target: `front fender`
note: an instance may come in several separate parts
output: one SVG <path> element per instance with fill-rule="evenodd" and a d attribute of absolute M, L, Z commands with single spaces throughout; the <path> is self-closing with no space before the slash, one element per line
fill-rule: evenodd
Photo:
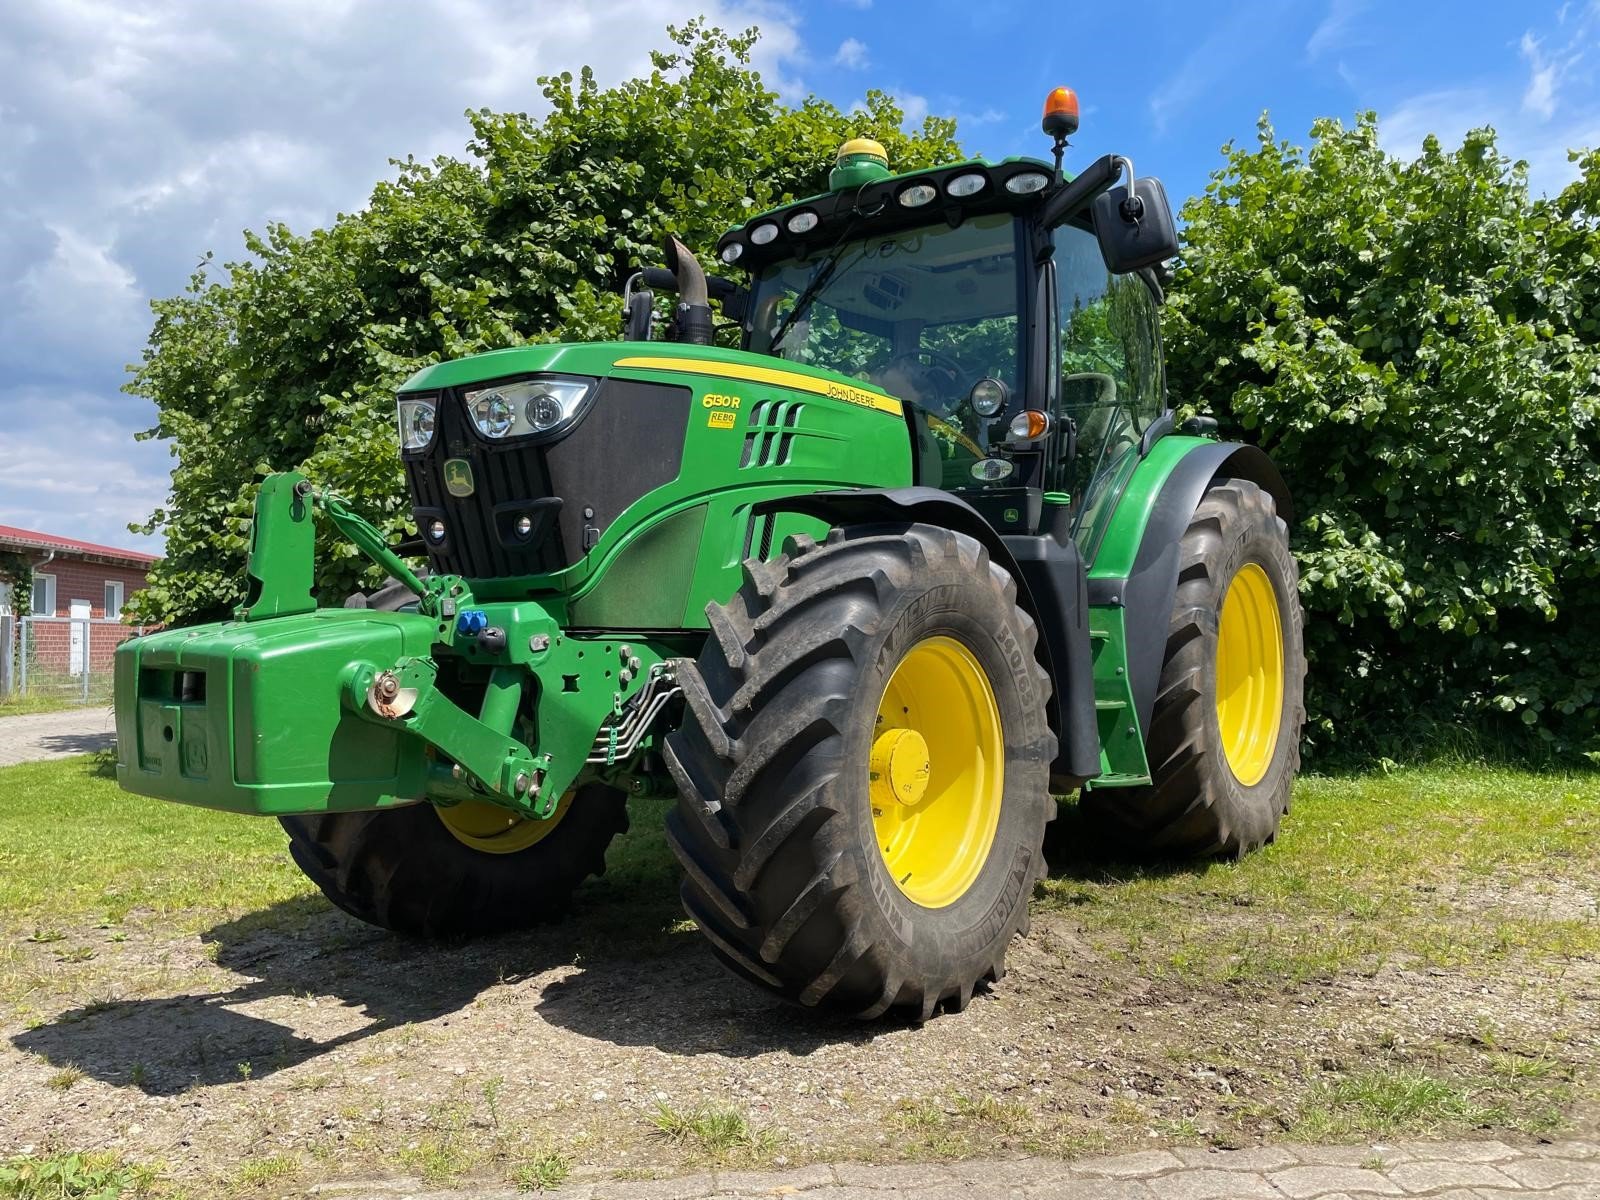
<path fill-rule="evenodd" d="M 1280 472 L 1260 447 L 1171 435 L 1158 440 L 1135 470 L 1114 511 L 1089 572 L 1088 591 L 1090 606 L 1123 607 L 1127 640 L 1127 669 L 1140 731 L 1147 735 L 1162 667 L 1180 566 L 1178 545 L 1207 488 L 1218 478 L 1247 479 L 1272 495 L 1280 517 L 1292 524 L 1292 497 Z"/>

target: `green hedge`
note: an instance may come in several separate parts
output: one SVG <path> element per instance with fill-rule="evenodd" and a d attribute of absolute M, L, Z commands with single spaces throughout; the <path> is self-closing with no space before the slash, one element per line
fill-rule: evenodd
<path fill-rule="evenodd" d="M 1224 147 L 1225 164 L 1183 209 L 1187 237 L 1165 328 L 1173 399 L 1219 417 L 1226 435 L 1260 443 L 1281 466 L 1296 496 L 1295 545 L 1307 614 L 1309 749 L 1403 749 L 1421 733 L 1454 723 L 1513 722 L 1563 750 L 1593 749 L 1600 703 L 1600 593 L 1595 516 L 1600 497 L 1596 420 L 1600 377 L 1599 156 L 1583 160 L 1584 177 L 1554 201 L 1529 198 L 1525 168 L 1499 154 L 1492 131 L 1473 131 L 1459 150 L 1445 151 L 1431 138 L 1413 162 L 1382 151 L 1375 116 L 1365 114 L 1350 129 L 1330 119 L 1315 123 L 1309 150 L 1288 144 L 1263 120 L 1255 148 Z"/>

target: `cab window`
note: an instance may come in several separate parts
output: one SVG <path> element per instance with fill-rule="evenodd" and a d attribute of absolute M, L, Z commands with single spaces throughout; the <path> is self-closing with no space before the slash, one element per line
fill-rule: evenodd
<path fill-rule="evenodd" d="M 1143 432 L 1165 407 L 1157 306 L 1148 285 L 1137 275 L 1111 275 L 1106 269 L 1093 233 L 1071 225 L 1054 232 L 1060 345 L 1058 415 L 1075 423 L 1077 433 L 1075 455 L 1061 463 L 1054 487 L 1071 495 L 1076 509 L 1074 528 L 1082 539 L 1097 527 L 1130 468 Z"/>

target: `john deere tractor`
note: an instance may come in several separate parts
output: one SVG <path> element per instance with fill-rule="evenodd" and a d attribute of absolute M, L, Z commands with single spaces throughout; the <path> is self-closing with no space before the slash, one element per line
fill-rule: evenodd
<path fill-rule="evenodd" d="M 1001 973 L 1008 942 L 1023 929 L 1057 796 L 1078 792 L 1089 826 L 1137 854 L 1234 856 L 1272 840 L 1287 808 L 1303 714 L 1301 629 L 1285 482 L 1260 449 L 1218 441 L 1204 420 L 1176 427 L 1164 387 L 1158 315 L 1175 226 L 1161 185 L 1112 155 L 1069 177 L 1060 168 L 1077 101 L 1060 89 L 1045 108 L 1055 159 L 1017 157 L 894 174 L 876 142 L 847 142 L 824 192 L 765 213 L 723 235 L 714 253 L 730 277 L 709 275 L 681 243 L 627 284 L 625 341 L 513 347 L 419 370 L 398 393 L 399 440 L 418 540 L 394 547 L 338 497 L 293 470 L 264 480 L 253 521 L 247 597 L 233 621 L 161 632 L 126 643 L 117 654 L 118 777 L 129 792 L 281 820 L 295 861 L 335 904 L 365 921 L 414 936 L 449 937 L 521 927 L 561 912 L 625 826 L 630 798 L 675 796 L 665 835 L 683 870 L 682 904 L 728 968 L 784 998 L 868 1017 L 956 1010 Z M 312 534 L 319 513 L 393 578 L 382 592 L 318 608 Z"/>

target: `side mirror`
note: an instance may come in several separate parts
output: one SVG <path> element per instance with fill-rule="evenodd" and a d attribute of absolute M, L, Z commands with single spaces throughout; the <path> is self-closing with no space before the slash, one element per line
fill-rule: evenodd
<path fill-rule="evenodd" d="M 1131 164 L 1127 164 L 1129 177 L 1128 184 L 1114 187 L 1098 195 L 1092 203 L 1091 213 L 1093 225 L 1106 267 L 1112 274 L 1124 274 L 1165 261 L 1178 253 L 1179 244 L 1174 221 L 1163 185 L 1155 177 L 1133 178 Z"/>

